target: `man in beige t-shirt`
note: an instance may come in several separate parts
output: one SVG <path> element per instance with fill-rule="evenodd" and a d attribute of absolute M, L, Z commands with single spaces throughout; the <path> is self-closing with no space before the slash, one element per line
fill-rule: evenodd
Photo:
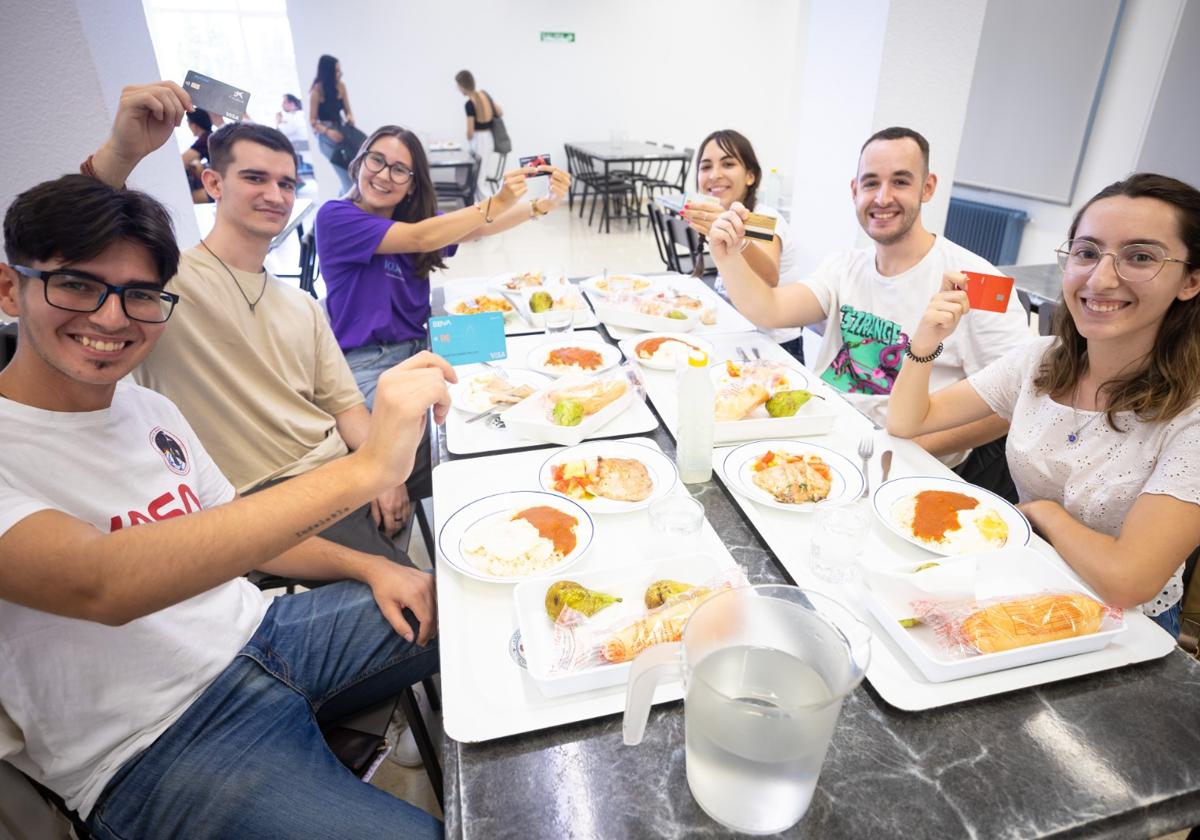
<path fill-rule="evenodd" d="M 303 473 L 346 454 L 364 441 L 371 417 L 322 309 L 313 298 L 267 274 L 262 266 L 272 240 L 287 223 L 293 205 L 296 180 L 294 151 L 277 130 L 255 124 L 231 124 L 213 133 L 208 150 L 212 167 L 203 174 L 205 187 L 217 202 L 216 223 L 207 237 L 183 255 L 170 289 L 181 296 L 178 316 L 151 356 L 132 374 L 138 383 L 170 398 L 184 412 L 214 461 L 242 495 Z M 407 490 L 403 484 L 321 534 L 328 539 L 361 551 L 402 558 L 387 535 L 401 528 L 409 508 Z"/>

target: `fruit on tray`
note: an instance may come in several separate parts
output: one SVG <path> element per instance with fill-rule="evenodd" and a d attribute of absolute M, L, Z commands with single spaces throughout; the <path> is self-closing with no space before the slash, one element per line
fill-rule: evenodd
<path fill-rule="evenodd" d="M 555 581 L 548 589 L 545 598 L 545 606 L 547 614 L 552 621 L 556 621 L 564 608 L 569 608 L 589 617 L 615 603 L 622 602 L 622 598 L 591 590 L 574 581 Z"/>

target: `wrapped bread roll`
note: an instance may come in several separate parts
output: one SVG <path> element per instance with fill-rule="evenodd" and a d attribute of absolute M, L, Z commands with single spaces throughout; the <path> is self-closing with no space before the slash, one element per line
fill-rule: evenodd
<path fill-rule="evenodd" d="M 767 389 L 762 385 L 756 382 L 749 382 L 735 388 L 726 388 L 717 394 L 715 406 L 715 421 L 734 421 L 742 419 L 755 409 L 766 403 L 770 395 Z"/>
<path fill-rule="evenodd" d="M 965 642 L 982 653 L 992 653 L 1030 645 L 1090 634 L 1099 630 L 1107 608 L 1095 600 L 1081 593 L 1057 593 L 999 602 L 971 613 L 963 622 L 961 631 Z"/>
<path fill-rule="evenodd" d="M 655 644 L 677 641 L 681 638 L 687 620 L 700 604 L 713 594 L 715 590 L 698 588 L 685 595 L 661 608 L 655 610 L 615 633 L 602 646 L 602 656 L 609 662 L 625 662 L 634 658 L 645 649 Z"/>
<path fill-rule="evenodd" d="M 586 415 L 594 414 L 620 397 L 627 391 L 628 383 L 622 379 L 607 379 L 553 390 L 547 394 L 548 401 L 553 404 L 563 400 L 574 400 L 581 404 Z"/>

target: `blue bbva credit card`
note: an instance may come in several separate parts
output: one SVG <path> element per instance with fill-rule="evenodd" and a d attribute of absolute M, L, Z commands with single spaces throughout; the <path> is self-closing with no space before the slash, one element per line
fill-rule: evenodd
<path fill-rule="evenodd" d="M 499 312 L 486 312 L 481 314 L 436 316 L 430 318 L 428 322 L 431 351 L 446 359 L 453 366 L 507 359 L 507 353 L 503 314 Z"/>

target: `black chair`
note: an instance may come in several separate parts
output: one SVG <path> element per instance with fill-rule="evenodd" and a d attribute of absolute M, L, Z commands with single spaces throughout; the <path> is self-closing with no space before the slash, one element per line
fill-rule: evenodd
<path fill-rule="evenodd" d="M 593 221 L 598 203 L 603 199 L 603 208 L 600 219 L 600 226 L 602 229 L 612 215 L 611 211 L 623 206 L 627 220 L 636 220 L 640 230 L 640 214 L 635 214 L 637 195 L 632 182 L 622 175 L 610 173 L 606 176 L 597 170 L 593 158 L 577 151 L 576 162 L 579 172 L 578 178 L 584 185 L 580 215 L 582 219 L 589 190 L 594 194 L 588 221 L 589 226 Z"/>
<path fill-rule="evenodd" d="M 685 159 L 678 161 L 665 161 L 659 177 L 647 179 L 642 186 L 647 198 L 658 192 L 686 193 L 687 177 L 696 150 L 689 148 L 684 148 Z M 669 171 L 677 166 L 677 172 L 672 175 Z M 663 148 L 673 148 L 665 143 Z"/>
<path fill-rule="evenodd" d="M 499 191 L 507 160 L 507 153 L 497 153 L 496 165 L 491 176 L 486 178 L 486 183 L 492 187 L 493 192 Z"/>
<path fill-rule="evenodd" d="M 319 274 L 319 268 L 317 262 L 317 252 L 315 244 L 315 225 L 301 237 L 301 245 L 299 287 L 302 291 L 308 292 L 314 298 L 318 297 L 315 288 L 315 282 Z"/>
<path fill-rule="evenodd" d="M 477 191 L 477 182 L 482 162 L 479 156 L 472 154 L 470 161 L 466 166 L 455 168 L 455 180 L 443 182 L 435 182 L 435 192 L 440 202 L 444 200 L 457 204 L 461 202 L 462 207 L 466 207 L 474 203 Z"/>
<path fill-rule="evenodd" d="M 683 273 L 680 266 L 679 255 L 673 241 L 667 214 L 651 200 L 647 204 L 647 210 L 659 255 L 669 271 L 679 273 Z"/>

